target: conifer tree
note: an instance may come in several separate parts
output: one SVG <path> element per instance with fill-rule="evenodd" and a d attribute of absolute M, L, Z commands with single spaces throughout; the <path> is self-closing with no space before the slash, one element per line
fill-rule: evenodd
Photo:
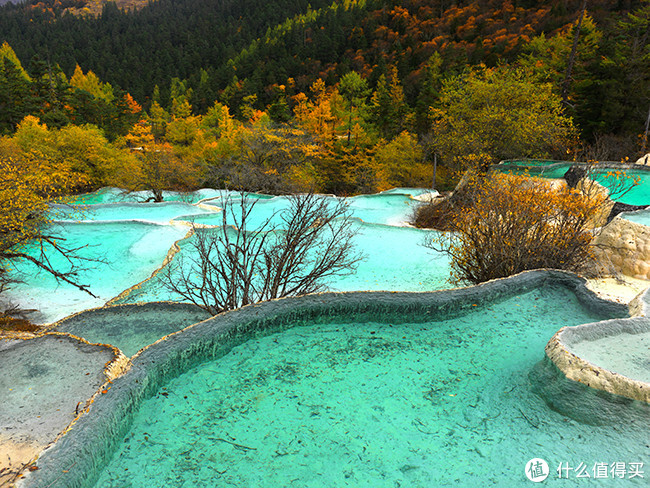
<path fill-rule="evenodd" d="M 381 75 L 378 81 L 376 89 L 371 99 L 370 114 L 370 122 L 374 124 L 381 136 L 391 139 L 407 127 L 410 110 L 406 102 L 403 89 L 399 79 L 396 67 L 391 66 L 388 71 L 388 76 Z"/>
<path fill-rule="evenodd" d="M 8 133 L 13 131 L 21 120 L 33 110 L 33 99 L 30 92 L 30 79 L 15 56 L 5 55 L 5 46 L 10 49 L 6 43 L 0 50 L 0 133 L 4 132 Z"/>
<path fill-rule="evenodd" d="M 370 92 L 367 82 L 359 74 L 354 71 L 351 71 L 342 77 L 339 84 L 341 94 L 348 104 L 347 143 L 349 145 L 351 140 L 353 113 L 356 108 L 357 110 L 365 105 L 368 96 Z"/>

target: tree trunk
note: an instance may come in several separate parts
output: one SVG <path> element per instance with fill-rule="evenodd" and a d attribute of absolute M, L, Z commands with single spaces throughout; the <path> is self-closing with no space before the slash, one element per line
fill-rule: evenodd
<path fill-rule="evenodd" d="M 646 155 L 646 151 L 648 135 L 649 130 L 650 126 L 650 110 L 649 110 L 647 119 L 646 121 L 644 134 L 642 146 L 641 156 L 645 156 Z"/>
<path fill-rule="evenodd" d="M 580 34 L 581 26 L 586 8 L 587 0 L 583 0 L 581 9 L 578 20 L 576 24 L 573 43 L 562 85 L 562 103 L 565 108 L 568 106 L 569 89 L 570 89 L 573 66 L 575 62 Z"/>

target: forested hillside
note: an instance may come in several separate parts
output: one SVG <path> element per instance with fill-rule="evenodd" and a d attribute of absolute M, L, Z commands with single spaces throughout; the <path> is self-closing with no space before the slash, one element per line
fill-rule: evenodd
<path fill-rule="evenodd" d="M 0 33 L 24 62 L 36 55 L 58 64 L 69 77 L 78 63 L 85 70 L 92 70 L 102 79 L 127 90 L 141 103 L 151 96 L 155 85 L 160 87 L 165 99 L 171 78 L 188 79 L 197 94 L 193 104 L 196 110 L 206 110 L 211 100 L 229 85 L 243 84 L 243 96 L 257 93 L 260 103 L 269 101 L 268 88 L 274 84 L 285 84 L 289 76 L 295 80 L 299 90 L 305 90 L 318 76 L 330 83 L 352 68 L 374 83 L 390 64 L 396 65 L 410 102 L 415 99 L 422 68 L 434 52 L 441 52 L 444 69 L 460 69 L 467 64 L 485 63 L 489 66 L 516 59 L 535 36 L 543 34 L 548 37 L 567 30 L 580 11 L 581 0 L 458 1 L 436 0 L 381 1 L 375 0 L 276 0 L 265 2 L 246 0 L 158 0 L 136 12 L 121 11 L 112 3 L 107 3 L 100 17 L 79 18 L 65 13 L 68 6 L 83 5 L 83 0 L 45 0 L 22 7 L 7 6 L 0 10 Z M 588 10 L 597 31 L 599 54 L 609 55 L 619 43 L 631 42 L 617 28 L 617 22 L 642 3 L 637 0 L 589 0 Z"/>
<path fill-rule="evenodd" d="M 70 75 L 78 63 L 84 70 L 92 70 L 103 79 L 128 90 L 140 101 L 151 94 L 155 84 L 166 87 L 172 77 L 188 78 L 203 68 L 220 67 L 237 54 L 253 40 L 263 35 L 268 27 L 282 23 L 288 16 L 307 11 L 309 4 L 315 9 L 328 4 L 330 0 L 275 0 L 271 3 L 252 0 L 159 0 L 136 12 L 127 12 L 118 9 L 114 3 L 106 4 L 100 17 L 80 17 L 65 13 L 65 7 L 75 4 L 79 0 L 48 0 L 24 8 L 6 7 L 0 10 L 0 31 L 22 60 L 29 60 L 35 55 L 50 59 Z"/>
<path fill-rule="evenodd" d="M 106 4 L 100 16 L 78 15 L 88 4 L 81 0 L 47 0 L 0 8 L 0 128 L 13 141 L 20 134 L 32 134 L 8 145 L 17 155 L 41 136 L 55 146 L 67 138 L 57 132 L 69 126 L 83 127 L 86 140 L 102 135 L 101 146 L 145 160 L 142 148 L 165 148 L 168 162 L 199 169 L 182 188 L 203 184 L 230 184 L 237 181 L 250 190 L 274 181 L 267 191 L 286 191 L 299 181 L 308 182 L 320 190 L 353 193 L 400 185 L 430 185 L 433 159 L 443 164 L 436 177 L 443 180 L 455 169 L 511 157 L 608 158 L 634 157 L 644 148 L 650 96 L 650 3 L 646 0 L 427 0 L 270 0 L 158 0 L 136 11 L 122 10 L 112 3 Z M 89 178 L 89 185 L 120 184 L 103 174 Z M 255 175 L 242 183 L 243 174 Z"/>

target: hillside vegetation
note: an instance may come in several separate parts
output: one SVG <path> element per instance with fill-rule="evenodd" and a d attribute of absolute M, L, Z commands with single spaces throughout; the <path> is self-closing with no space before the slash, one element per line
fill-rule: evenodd
<path fill-rule="evenodd" d="M 647 0 L 460 1 L 278 0 L 261 4 L 252 0 L 158 0 L 137 11 L 126 11 L 109 2 L 98 17 L 70 15 L 78 0 L 50 1 L 0 7 L 0 31 L 5 38 L 0 53 L 0 125 L 5 153 L 14 156 L 37 151 L 59 158 L 74 126 L 83 143 L 103 148 L 102 163 L 81 161 L 76 169 L 86 175 L 87 189 L 104 184 L 192 189 L 198 185 L 228 185 L 279 193 L 306 187 L 345 194 L 380 190 L 395 185 L 452 187 L 459 171 L 513 157 L 612 159 L 638 156 L 646 144 L 645 126 L 650 102 L 650 5 Z M 141 170 L 126 171 L 133 181 L 123 180 L 117 159 Z M 146 174 L 147 166 L 160 168 L 155 185 Z M 80 142 L 76 154 L 85 154 Z"/>

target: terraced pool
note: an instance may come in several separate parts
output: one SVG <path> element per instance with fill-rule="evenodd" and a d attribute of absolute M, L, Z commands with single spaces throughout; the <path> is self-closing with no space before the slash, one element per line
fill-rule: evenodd
<path fill-rule="evenodd" d="M 650 405 L 601 392 L 567 380 L 544 355 L 544 346 L 559 328 L 624 316 L 624 307 L 606 303 L 586 294 L 579 279 L 552 272 L 534 272 L 474 288 L 422 294 L 394 293 L 327 294 L 272 302 L 226 314 L 173 334 L 206 316 L 163 304 L 118 307 L 91 311 L 68 320 L 60 328 L 94 341 L 115 344 L 129 356 L 162 336 L 171 335 L 133 356 L 131 369 L 97 399 L 89 412 L 39 460 L 39 470 L 30 473 L 23 486 L 73 487 L 226 486 L 526 486 L 525 464 L 532 458 L 544 458 L 552 469 L 545 483 L 554 486 L 583 486 L 575 471 L 583 464 L 589 475 L 619 462 L 630 467 L 650 463 L 647 426 L 650 421 Z M 81 275 L 101 298 L 93 299 L 41 276 L 16 288 L 17 297 L 25 303 L 48 304 L 42 316 L 45 322 L 100 304 L 125 290 L 118 302 L 131 303 L 170 299 L 154 276 L 132 289 L 160 266 L 172 244 L 186 236 L 188 219 L 210 225 L 221 225 L 220 196 L 206 190 L 200 207 L 173 196 L 177 201 L 159 205 L 116 203 L 117 189 L 82 197 L 87 205 L 86 218 L 59 222 L 66 238 L 102 258 L 102 263 Z M 449 271 L 447 258 L 421 246 L 425 232 L 402 226 L 412 210 L 416 188 L 349 199 L 358 226 L 357 245 L 367 256 L 355 274 L 330 282 L 332 290 L 418 291 L 444 289 Z M 591 343 L 588 353 L 643 379 L 645 335 L 633 338 L 640 351 L 640 363 L 617 365 L 609 343 Z M 286 200 L 259 195 L 258 221 L 286 205 Z M 643 486 L 644 478 L 612 475 L 595 482 L 605 486 Z M 563 466 L 571 469 L 563 480 L 555 470 Z M 188 241 L 180 240 L 180 253 L 188 252 Z"/>
<path fill-rule="evenodd" d="M 591 469 L 599 463 L 645 463 L 650 462 L 646 426 L 650 418 L 650 406 L 639 402 L 619 400 L 565 379 L 544 359 L 543 346 L 561 325 L 574 325 L 622 315 L 624 309 L 577 295 L 570 282 L 534 278 L 545 274 L 535 273 L 517 281 L 496 282 L 474 290 L 424 295 L 378 295 L 389 307 L 372 306 L 375 294 L 315 297 L 270 303 L 218 317 L 154 345 L 134 359 L 132 370 L 114 382 L 112 391 L 98 399 L 92 413 L 43 460 L 43 470 L 65 469 L 69 473 L 52 486 L 291 486 L 526 486 L 525 465 L 532 458 L 544 458 L 552 469 L 546 485 L 576 487 L 580 480 L 560 479 L 554 469 L 561 465 Z M 643 480 L 611 477 L 602 486 L 643 486 Z M 114 446 L 90 459 L 86 458 L 94 446 Z M 78 445 L 87 446 L 81 459 Z"/>
<path fill-rule="evenodd" d="M 162 203 L 140 203 L 147 194 L 127 194 L 116 188 L 105 188 L 94 193 L 79 196 L 74 203 L 81 204 L 80 208 L 58 205 L 52 207 L 55 231 L 63 237 L 67 246 L 83 248 L 80 254 L 95 261 L 82 266 L 77 276 L 82 284 L 90 285 L 96 299 L 65 283 L 58 283 L 50 276 L 40 272 L 30 263 L 22 263 L 13 271 L 23 281 L 7 293 L 7 297 L 26 309 L 38 309 L 39 313 L 31 315 L 32 320 L 38 323 L 53 322 L 73 313 L 102 305 L 150 277 L 163 263 L 174 243 L 180 240 L 181 251 L 188 252 L 188 242 L 181 241 L 190 229 L 189 222 L 215 226 L 222 225 L 221 205 L 225 196 L 234 194 L 210 189 L 201 190 L 188 196 L 171 192 L 165 195 L 166 201 Z M 406 291 L 441 289 L 448 286 L 448 259 L 444 255 L 430 251 L 422 246 L 426 232 L 405 226 L 417 201 L 412 198 L 427 191 L 422 189 L 396 189 L 378 195 L 363 195 L 347 199 L 351 213 L 357 221 L 357 248 L 367 254 L 357 273 L 328 283 L 332 290 L 383 290 Z M 249 222 L 252 228 L 287 207 L 287 198 L 249 193 L 246 197 L 257 202 Z M 178 299 L 167 293 L 154 278 L 122 297 L 115 303 L 138 303 L 150 301 Z M 326 197 L 334 203 L 336 197 Z"/>
<path fill-rule="evenodd" d="M 534 389 L 535 364 L 543 358 L 543 348 L 560 324 L 574 325 L 604 318 L 584 309 L 565 287 L 544 287 L 489 306 L 479 306 L 465 315 L 440 321 L 405 323 L 370 322 L 305 325 L 245 342 L 219 360 L 207 362 L 177 377 L 142 404 L 126 437 L 95 486 L 290 486 L 292 482 L 304 486 L 481 486 L 524 482 L 524 467 L 529 459 L 540 456 L 551 464 L 645 459 L 647 437 L 634 426 L 593 426 L 588 419 L 570 420 L 547 407 Z M 638 420 L 650 420 L 647 410 Z M 550 484 L 562 486 L 564 479 Z"/>

